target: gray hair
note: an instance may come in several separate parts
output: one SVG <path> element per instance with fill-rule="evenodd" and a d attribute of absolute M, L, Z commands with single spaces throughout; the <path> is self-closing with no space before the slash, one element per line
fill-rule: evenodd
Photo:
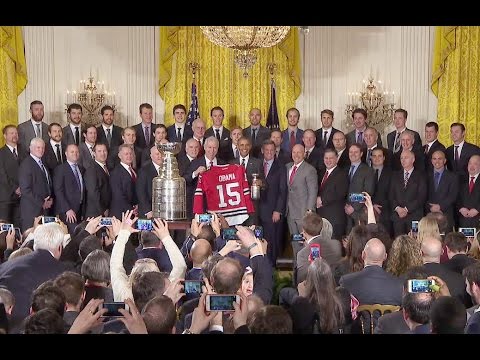
<path fill-rule="evenodd" d="M 62 246 L 64 238 L 64 232 L 62 228 L 59 224 L 55 223 L 49 223 L 40 225 L 35 229 L 34 234 L 34 242 L 33 249 L 35 250 L 42 249 L 54 252 L 59 246 Z"/>
<path fill-rule="evenodd" d="M 98 249 L 93 251 L 87 256 L 82 265 L 81 270 L 81 275 L 87 280 L 99 282 L 105 282 L 110 283 L 110 255 L 104 251 Z"/>
<path fill-rule="evenodd" d="M 30 148 L 36 144 L 38 143 L 42 143 L 45 147 L 45 143 L 43 139 L 38 137 L 35 137 L 31 139 L 30 144 Z"/>
<path fill-rule="evenodd" d="M 206 148 L 207 144 L 210 142 L 214 142 L 216 144 L 217 148 L 219 147 L 219 143 L 218 139 L 214 136 L 211 136 L 207 138 L 204 143 L 204 148 Z"/>

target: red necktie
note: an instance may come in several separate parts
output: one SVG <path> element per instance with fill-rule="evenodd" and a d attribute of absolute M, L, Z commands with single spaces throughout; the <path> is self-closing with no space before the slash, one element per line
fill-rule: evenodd
<path fill-rule="evenodd" d="M 201 141 L 197 140 L 198 141 L 200 146 L 198 156 L 199 157 L 203 156 L 205 154 L 204 149 L 202 145 Z"/>
<path fill-rule="evenodd" d="M 329 174 L 328 170 L 327 170 L 324 175 L 320 186 L 320 190 L 322 190 L 324 186 L 326 181 L 328 178 Z"/>
<path fill-rule="evenodd" d="M 129 166 L 129 169 L 133 182 L 136 182 L 137 177 L 135 172 L 131 166 Z"/>
<path fill-rule="evenodd" d="M 294 165 L 291 173 L 289 179 L 289 184 L 292 185 L 293 183 L 294 178 L 297 170 L 297 166 L 295 165 Z"/>
<path fill-rule="evenodd" d="M 470 195 L 473 191 L 474 185 L 475 185 L 474 181 L 474 177 L 472 177 L 474 176 L 470 177 L 469 188 L 469 193 Z"/>
<path fill-rule="evenodd" d="M 295 135 L 294 131 L 291 131 L 290 136 L 290 150 L 292 150 L 296 142 Z"/>

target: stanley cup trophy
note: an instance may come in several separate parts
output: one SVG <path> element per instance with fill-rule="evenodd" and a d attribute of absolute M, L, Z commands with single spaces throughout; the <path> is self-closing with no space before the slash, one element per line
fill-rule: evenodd
<path fill-rule="evenodd" d="M 181 220 L 186 219 L 186 186 L 185 179 L 179 175 L 178 164 L 175 155 L 181 151 L 182 143 L 173 143 L 157 144 L 157 149 L 164 154 L 163 164 L 159 171 L 159 175 L 152 180 L 152 209 L 154 218 L 161 218 L 165 220 Z"/>

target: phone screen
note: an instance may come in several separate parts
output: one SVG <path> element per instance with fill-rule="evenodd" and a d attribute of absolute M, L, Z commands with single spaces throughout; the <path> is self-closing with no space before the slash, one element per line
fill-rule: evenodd
<path fill-rule="evenodd" d="M 21 230 L 20 228 L 15 228 L 15 236 L 18 240 L 22 239 L 22 235 Z"/>
<path fill-rule="evenodd" d="M 239 240 L 238 236 L 237 235 L 237 229 L 233 227 L 230 228 L 222 229 L 222 235 L 223 239 L 227 241 L 230 240 Z"/>
<path fill-rule="evenodd" d="M 123 317 L 123 315 L 117 310 L 121 308 L 123 309 L 127 309 L 129 307 L 123 302 L 114 302 L 112 303 L 105 303 L 101 304 L 102 308 L 106 308 L 108 311 L 102 316 L 105 317 Z"/>
<path fill-rule="evenodd" d="M 411 229 L 413 233 L 418 233 L 418 227 L 419 221 L 412 221 Z"/>
<path fill-rule="evenodd" d="M 350 202 L 364 202 L 365 200 L 365 196 L 361 193 L 351 193 L 349 199 L 350 197 Z"/>
<path fill-rule="evenodd" d="M 259 239 L 262 239 L 263 237 L 263 227 L 261 226 L 256 226 L 254 230 L 255 237 Z"/>
<path fill-rule="evenodd" d="M 431 285 L 434 285 L 434 280 L 424 279 L 415 279 L 411 280 L 408 280 L 408 291 L 412 293 L 425 293 L 432 292 Z"/>
<path fill-rule="evenodd" d="M 320 257 L 320 247 L 318 246 L 312 246 L 310 247 L 311 259 L 312 261 Z"/>
<path fill-rule="evenodd" d="M 110 217 L 102 217 L 100 221 L 100 225 L 103 226 L 112 226 L 113 224 L 112 222 L 112 218 Z"/>
<path fill-rule="evenodd" d="M 198 222 L 201 223 L 211 223 L 212 217 L 212 215 L 210 214 L 199 214 L 198 217 Z"/>
<path fill-rule="evenodd" d="M 184 290 L 186 294 L 192 294 L 190 293 L 201 294 L 202 292 L 202 285 L 204 285 L 204 282 L 199 280 L 185 280 L 184 285 Z"/>
<path fill-rule="evenodd" d="M 233 303 L 237 301 L 237 295 L 208 295 L 206 300 L 207 302 L 207 311 L 234 311 Z"/>
<path fill-rule="evenodd" d="M 42 224 L 45 224 L 53 222 L 57 222 L 57 218 L 55 217 L 47 216 L 43 216 L 42 219 Z"/>
<path fill-rule="evenodd" d="M 146 219 L 138 219 L 137 222 L 137 228 L 138 230 L 147 231 L 152 231 L 153 229 L 153 225 L 152 220 Z"/>
<path fill-rule="evenodd" d="M 292 241 L 304 241 L 304 238 L 302 234 L 293 234 L 292 237 Z"/>
<path fill-rule="evenodd" d="M 460 232 L 464 234 L 467 237 L 474 237 L 475 235 L 475 228 L 459 228 Z"/>
<path fill-rule="evenodd" d="M 1 229 L 1 231 L 8 231 L 14 227 L 13 224 L 2 224 Z"/>

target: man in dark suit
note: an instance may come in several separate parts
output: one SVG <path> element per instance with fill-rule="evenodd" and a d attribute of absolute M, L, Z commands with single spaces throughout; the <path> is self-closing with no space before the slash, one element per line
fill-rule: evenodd
<path fill-rule="evenodd" d="M 387 135 L 387 141 L 388 149 L 395 154 L 402 151 L 402 145 L 400 139 L 400 135 L 406 130 L 411 131 L 414 135 L 414 147 L 416 150 L 420 150 L 422 146 L 422 141 L 418 132 L 407 128 L 406 124 L 408 113 L 406 110 L 400 108 L 395 110 L 393 122 L 396 129 Z"/>
<path fill-rule="evenodd" d="M 199 152 L 200 144 L 194 139 L 191 138 L 186 141 L 185 149 L 185 153 L 179 153 L 177 156 L 177 161 L 179 170 L 179 174 L 183 177 L 191 163 L 191 162 L 197 158 Z"/>
<path fill-rule="evenodd" d="M 477 260 L 467 255 L 469 243 L 465 235 L 459 232 L 449 232 L 445 237 L 444 243 L 446 248 L 447 255 L 449 259 L 448 261 L 444 263 L 445 267 L 454 272 L 459 274 L 463 274 L 463 269 L 469 266 L 478 262 Z"/>
<path fill-rule="evenodd" d="M 425 205 L 425 209 L 426 213 L 433 212 L 442 212 L 447 218 L 449 223 L 448 227 L 452 229 L 454 225 L 454 214 L 459 188 L 457 176 L 445 168 L 446 160 L 444 152 L 440 150 L 433 152 L 432 161 L 433 170 L 428 172 L 428 194 L 427 201 Z"/>
<path fill-rule="evenodd" d="M 103 143 L 107 145 L 107 150 L 109 150 L 113 147 L 117 147 L 123 143 L 122 136 L 122 132 L 123 128 L 115 125 L 113 125 L 114 119 L 114 110 L 110 105 L 106 105 L 101 109 L 102 121 L 101 125 L 97 127 L 97 143 Z"/>
<path fill-rule="evenodd" d="M 20 165 L 18 175 L 20 191 L 21 195 L 20 200 L 20 209 L 22 220 L 22 232 L 33 226 L 34 218 L 41 215 L 48 215 L 53 204 L 53 183 L 52 178 L 48 170 L 44 165 L 41 159 L 45 150 L 45 145 L 44 141 L 38 138 L 34 138 L 31 142 L 30 147 L 30 155 L 25 158 Z"/>
<path fill-rule="evenodd" d="M 378 216 L 380 222 L 388 233 L 392 235 L 391 208 L 389 200 L 390 185 L 393 171 L 384 165 L 386 156 L 388 149 L 376 147 L 372 152 L 371 158 L 372 162 L 372 169 L 374 170 L 375 190 L 372 200 L 374 210 Z"/>
<path fill-rule="evenodd" d="M 316 140 L 315 133 L 312 129 L 308 129 L 304 131 L 302 140 L 304 144 L 305 148 L 305 161 L 312 165 L 317 171 L 317 175 L 321 173 L 324 167 L 323 159 L 323 155 L 324 149 L 316 147 L 315 144 Z"/>
<path fill-rule="evenodd" d="M 350 168 L 350 164 L 349 153 L 346 146 L 346 139 L 345 135 L 342 131 L 338 131 L 332 136 L 332 140 L 333 144 L 338 156 L 338 159 L 337 166 L 344 169 L 348 171 Z"/>
<path fill-rule="evenodd" d="M 66 147 L 66 155 L 67 161 L 56 168 L 54 172 L 53 183 L 55 198 L 55 212 L 67 226 L 70 234 L 72 234 L 77 224 L 83 220 L 83 216 L 85 203 L 86 191 L 82 173 L 85 170 L 79 166 L 78 162 L 80 154 L 77 145 L 71 144 Z"/>
<path fill-rule="evenodd" d="M 282 143 L 281 145 L 284 150 L 288 152 L 291 152 L 294 145 L 297 144 L 302 144 L 303 133 L 304 131 L 298 127 L 298 123 L 300 118 L 300 114 L 298 109 L 294 108 L 289 108 L 286 115 L 288 123 L 288 127 L 282 133 Z"/>
<path fill-rule="evenodd" d="M 205 153 L 205 148 L 204 148 L 206 137 L 205 138 L 206 125 L 204 121 L 200 118 L 196 118 L 192 123 L 192 129 L 193 133 L 192 138 L 196 140 L 197 140 L 200 145 L 199 154 L 200 157 L 204 155 Z"/>
<path fill-rule="evenodd" d="M 251 187 L 253 179 L 253 174 L 257 174 L 259 179 L 264 179 L 264 176 L 262 168 L 262 161 L 257 158 L 253 157 L 251 154 L 252 145 L 250 139 L 242 136 L 238 142 L 238 146 L 240 155 L 238 159 L 234 159 L 231 163 L 241 165 L 245 167 L 248 182 Z"/>
<path fill-rule="evenodd" d="M 63 128 L 63 134 L 62 143 L 66 146 L 72 144 L 76 144 L 78 147 L 84 140 L 82 136 L 83 129 L 81 121 L 82 121 L 82 107 L 78 104 L 74 103 L 69 105 L 67 112 L 67 116 L 69 120 L 69 124 Z"/>
<path fill-rule="evenodd" d="M 49 140 L 48 135 L 48 125 L 43 121 L 44 115 L 44 106 L 42 102 L 38 100 L 30 102 L 30 107 L 31 119 L 24 122 L 18 125 L 19 142 L 25 149 L 29 148 L 31 139 L 35 137 L 39 137 L 43 139 L 46 144 Z"/>
<path fill-rule="evenodd" d="M 373 194 L 375 185 L 374 172 L 372 168 L 361 162 L 363 152 L 360 144 L 352 144 L 349 149 L 349 156 L 351 164 L 348 176 L 350 181 L 348 190 L 348 194 L 366 192 L 369 194 Z M 362 214 L 361 213 L 365 211 L 365 205 L 362 203 L 350 201 L 347 197 L 347 202 L 345 205 L 345 212 L 347 215 L 347 226 L 346 233 L 348 234 L 353 226 L 357 225 Z"/>
<path fill-rule="evenodd" d="M 381 266 L 387 257 L 385 247 L 379 239 L 373 238 L 368 241 L 362 253 L 362 257 L 365 266 L 363 270 L 345 275 L 340 278 L 339 285 L 345 287 L 352 295 L 356 297 L 361 305 L 373 304 L 396 305 L 401 305 L 402 301 L 402 284 L 401 280 L 385 271 Z"/>
<path fill-rule="evenodd" d="M 168 142 L 167 137 L 167 129 L 164 124 L 157 124 L 157 126 L 154 132 L 154 144 L 151 146 L 160 146 L 160 145 Z M 150 162 L 151 158 L 150 157 L 150 152 L 151 148 L 152 147 L 143 149 L 141 159 L 141 166 L 143 167 L 145 163 L 146 163 Z M 181 154 L 184 155 L 185 149 L 185 143 L 182 143 L 182 149 L 177 156 Z"/>
<path fill-rule="evenodd" d="M 121 219 L 122 213 L 128 210 L 138 210 L 138 200 L 135 185 L 138 176 L 132 166 L 134 154 L 132 148 L 129 144 L 120 144 L 118 155 L 120 162 L 111 172 L 110 177 L 110 184 L 112 191 L 112 196 L 109 213 L 110 216 L 115 216 L 117 219 Z"/>
<path fill-rule="evenodd" d="M 51 223 L 43 225 L 39 225 L 36 229 L 34 233 L 35 242 L 34 247 L 35 251 L 20 258 L 15 261 L 8 261 L 0 265 L 0 285 L 9 289 L 15 297 L 15 304 L 12 314 L 12 324 L 18 325 L 30 314 L 31 296 L 34 290 L 41 284 L 48 280 L 52 280 L 65 271 L 69 270 L 63 263 L 59 261 L 63 248 L 62 244 L 65 235 L 59 225 L 55 223 Z"/>
<path fill-rule="evenodd" d="M 346 172 L 341 168 L 337 166 L 338 160 L 338 155 L 334 149 L 326 148 L 324 156 L 325 171 L 321 175 L 318 187 L 318 194 L 316 202 L 317 212 L 320 216 L 326 219 L 332 224 L 333 230 L 332 239 L 341 240 L 345 233 L 346 223 L 346 216 L 344 210 L 345 203 L 348 192 L 348 188 L 349 184 Z"/>
<path fill-rule="evenodd" d="M 45 152 L 42 160 L 49 171 L 53 174 L 54 169 L 59 165 L 66 161 L 65 152 L 65 146 L 62 142 L 62 138 L 63 132 L 61 125 L 57 123 L 51 123 L 48 127 L 48 131 L 49 139 L 45 145 Z"/>
<path fill-rule="evenodd" d="M 95 161 L 93 165 L 86 169 L 84 176 L 85 187 L 86 191 L 86 206 L 85 217 L 108 216 L 108 210 L 110 207 L 112 193 L 110 185 L 110 181 L 109 172 L 106 163 L 108 154 L 107 145 L 103 143 L 97 143 L 94 148 L 95 156 Z"/>
<path fill-rule="evenodd" d="M 434 152 L 439 150 L 445 153 L 446 149 L 444 145 L 438 141 L 438 134 L 439 128 L 437 122 L 428 122 L 425 126 L 425 139 L 426 143 L 423 147 L 423 149 L 425 160 L 425 167 L 428 172 L 433 172 L 433 167 L 431 159 Z"/>
<path fill-rule="evenodd" d="M 480 172 L 480 155 L 472 155 L 468 162 L 468 180 L 461 183 L 459 187 L 459 194 L 457 202 L 458 218 L 459 227 L 473 227 L 477 228 L 479 226 L 480 212 L 480 180 L 478 179 Z"/>
<path fill-rule="evenodd" d="M 222 160 L 223 160 L 229 163 L 230 162 L 235 159 L 239 157 L 238 140 L 243 136 L 242 129 L 241 127 L 236 126 L 230 130 L 230 137 L 228 141 L 228 144 L 224 150 L 224 154 L 219 154 L 219 158 L 221 156 Z"/>
<path fill-rule="evenodd" d="M 263 172 L 265 177 L 264 186 L 262 187 L 258 210 L 260 221 L 260 225 L 262 225 L 264 230 L 264 237 L 268 243 L 267 254 L 273 266 L 275 266 L 277 258 L 281 255 L 283 248 L 283 229 L 285 216 L 287 193 L 287 182 L 286 167 L 275 158 L 275 145 L 271 140 L 266 140 L 262 148 L 263 158 Z"/>
<path fill-rule="evenodd" d="M 219 147 L 218 156 L 226 161 L 226 156 L 229 151 L 230 139 L 230 130 L 223 126 L 224 114 L 224 110 L 219 106 L 211 108 L 210 115 L 213 123 L 211 127 L 207 129 L 205 133 L 205 137 L 209 137 L 212 136 L 216 137 L 219 142 Z"/>
<path fill-rule="evenodd" d="M 367 112 L 361 108 L 357 108 L 352 112 L 353 124 L 355 129 L 348 133 L 346 135 L 347 149 L 352 144 L 357 143 L 362 144 L 360 145 L 365 146 L 363 135 L 368 126 L 367 123 Z M 378 136 L 377 146 L 382 147 L 382 142 L 380 136 Z"/>
<path fill-rule="evenodd" d="M 142 153 L 142 149 L 135 145 L 136 139 L 136 133 L 134 127 L 127 127 L 123 129 L 122 138 L 123 144 L 127 144 L 132 148 L 133 152 L 133 156 L 132 165 L 133 169 L 138 169 L 141 167 Z M 109 152 L 107 160 L 107 166 L 110 172 L 112 171 L 116 165 L 120 164 L 120 159 L 118 155 L 120 147 L 112 147 Z"/>
<path fill-rule="evenodd" d="M 28 154 L 22 145 L 18 144 L 18 133 L 17 128 L 13 125 L 8 125 L 3 128 L 3 133 L 5 144 L 0 150 L 0 218 L 14 224 L 15 226 L 20 227 L 21 223 L 20 210 L 20 196 L 21 196 L 18 177 L 19 165 Z"/>
<path fill-rule="evenodd" d="M 260 153 L 261 147 L 264 141 L 270 137 L 270 130 L 260 124 L 261 118 L 261 110 L 257 108 L 252 108 L 249 114 L 250 121 L 251 125 L 243 130 L 243 136 L 247 137 L 251 139 L 253 148 L 252 152 L 253 156 L 258 157 Z"/>
<path fill-rule="evenodd" d="M 393 156 L 393 161 L 392 166 L 393 170 L 397 171 L 402 169 L 401 160 L 400 162 L 400 157 L 403 150 L 408 150 L 414 153 L 415 157 L 415 161 L 414 165 L 415 169 L 424 172 L 425 170 L 425 166 L 424 153 L 421 147 L 419 148 L 415 146 L 415 137 L 413 132 L 409 130 L 404 130 L 400 136 L 400 140 L 401 146 L 402 151 L 397 152 Z"/>
<path fill-rule="evenodd" d="M 136 135 L 135 145 L 142 150 L 146 148 L 153 146 L 154 140 L 154 135 L 153 135 L 157 125 L 152 123 L 153 117 L 153 108 L 149 103 L 144 103 L 139 106 L 140 119 L 141 117 L 142 122 L 132 127 L 135 131 Z"/>
<path fill-rule="evenodd" d="M 467 180 L 467 165 L 471 156 L 476 155 L 480 155 L 480 149 L 475 145 L 465 141 L 465 126 L 460 123 L 453 123 L 450 127 L 451 137 L 453 144 L 446 149 L 447 164 L 447 168 L 458 176 L 460 184 Z"/>
<path fill-rule="evenodd" d="M 275 144 L 275 152 L 276 150 L 275 158 L 279 160 L 280 163 L 285 165 L 292 161 L 291 154 L 291 152 L 286 150 L 283 148 L 281 146 L 283 140 L 282 137 L 282 132 L 278 129 L 273 129 L 271 132 L 270 136 L 270 140 Z"/>
<path fill-rule="evenodd" d="M 414 169 L 413 166 L 415 159 L 413 152 L 404 149 L 401 155 L 401 161 L 403 170 L 395 172 L 392 176 L 389 199 L 391 204 L 392 212 L 392 217 L 394 232 L 394 236 L 408 233 L 411 229 L 411 220 L 420 220 L 423 216 L 423 209 L 425 201 L 427 197 L 427 187 L 424 173 Z"/>
<path fill-rule="evenodd" d="M 83 133 L 84 141 L 79 146 L 79 151 L 80 155 L 79 160 L 79 164 L 82 168 L 86 169 L 94 164 L 95 160 L 94 147 L 97 141 L 97 128 L 93 125 L 88 125 L 85 129 Z"/>
<path fill-rule="evenodd" d="M 178 104 L 173 107 L 173 114 L 175 123 L 167 128 L 167 137 L 170 142 L 181 142 L 185 144 L 188 139 L 192 138 L 193 134 L 192 126 L 185 124 L 186 118 L 186 107 L 182 104 Z"/>
<path fill-rule="evenodd" d="M 334 147 L 333 142 L 333 135 L 340 130 L 332 127 L 334 119 L 334 115 L 333 111 L 328 109 L 324 109 L 321 113 L 322 128 L 320 128 L 315 131 L 316 139 L 316 146 L 325 150 L 327 147 L 332 148 Z"/>
<path fill-rule="evenodd" d="M 138 198 L 138 214 L 140 218 L 145 218 L 150 219 L 153 217 L 152 206 L 152 180 L 159 175 L 159 170 L 161 167 L 163 160 L 163 154 L 158 150 L 156 146 L 153 146 L 150 150 L 150 155 L 151 161 L 147 163 L 140 169 L 136 183 L 136 191 Z"/>
<path fill-rule="evenodd" d="M 385 159 L 384 163 L 381 165 L 390 168 L 392 160 L 393 155 L 391 151 L 382 147 L 378 147 L 377 143 L 378 139 L 378 132 L 373 128 L 367 128 L 363 134 L 366 147 L 363 151 L 362 162 L 366 163 L 370 167 L 372 167 L 372 158 L 371 160 L 373 150 L 377 149 L 384 149 Z"/>

